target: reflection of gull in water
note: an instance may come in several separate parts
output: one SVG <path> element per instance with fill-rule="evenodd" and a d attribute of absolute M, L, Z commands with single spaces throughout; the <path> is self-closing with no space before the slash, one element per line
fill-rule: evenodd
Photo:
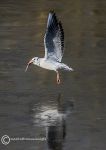
<path fill-rule="evenodd" d="M 36 112 L 37 111 L 34 117 L 34 119 L 35 117 L 34 122 L 38 124 L 39 123 L 44 126 L 48 126 L 52 124 L 53 125 L 59 124 L 58 123 L 58 122 L 63 120 L 64 117 L 64 120 L 71 111 L 69 110 L 72 109 L 73 106 L 72 101 L 68 101 L 68 104 L 64 103 L 62 105 L 61 98 L 61 94 L 59 94 L 57 100 L 57 105 L 53 106 L 52 105 L 48 105 L 44 106 L 46 105 L 38 106 L 37 104 L 37 108 Z"/>
<path fill-rule="evenodd" d="M 30 60 L 26 68 L 26 72 L 27 70 L 29 65 L 32 64 L 36 65 L 43 68 L 50 70 L 54 70 L 57 74 L 57 81 L 58 85 L 60 83 L 59 70 L 60 69 L 62 69 L 68 71 L 73 71 L 73 69 L 72 68 L 67 66 L 66 64 L 62 63 L 61 62 L 63 56 L 64 42 L 64 34 L 61 22 L 59 21 L 58 20 L 54 12 L 52 10 L 49 14 L 47 24 L 47 28 L 46 33 L 44 38 L 45 54 L 44 58 L 41 58 L 35 57 Z"/>
<path fill-rule="evenodd" d="M 46 131 L 46 135 L 48 146 L 50 150 L 62 150 L 63 146 L 63 142 L 65 138 L 66 134 L 66 116 L 67 116 L 69 112 L 70 107 L 72 107 L 73 107 L 72 103 L 71 101 L 71 105 L 69 104 L 64 107 L 65 105 L 63 104 L 62 103 L 61 98 L 61 94 L 59 94 L 57 100 L 57 106 L 49 106 L 51 105 L 47 106 L 48 105 L 44 106 L 44 105 L 40 107 L 39 108 L 37 104 L 37 106 L 38 112 L 35 113 L 34 118 L 34 122 L 37 127 L 37 123 L 38 125 L 39 126 L 46 127 L 44 128 Z M 68 108 L 66 107 L 69 106 L 71 106 Z M 67 109 L 69 110 L 67 112 Z"/>
<path fill-rule="evenodd" d="M 36 121 L 35 119 L 35 124 L 37 122 L 38 124 L 38 122 L 43 125 L 48 126 L 50 126 L 52 123 L 52 125 L 56 125 L 58 121 L 61 121 L 64 117 L 65 119 L 66 114 L 62 113 L 59 113 L 57 109 L 52 107 L 42 107 L 42 112 L 36 114 L 35 117 Z"/>

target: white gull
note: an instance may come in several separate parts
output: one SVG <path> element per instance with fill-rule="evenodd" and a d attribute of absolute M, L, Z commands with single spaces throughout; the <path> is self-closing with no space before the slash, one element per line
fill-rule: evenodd
<path fill-rule="evenodd" d="M 28 63 L 25 71 L 27 71 L 28 68 L 30 64 L 33 64 L 46 69 L 50 70 L 54 70 L 57 74 L 57 83 L 60 84 L 60 81 L 59 70 L 63 69 L 64 70 L 69 71 L 73 71 L 73 69 L 65 64 L 61 62 L 63 56 L 64 48 L 64 33 L 61 22 L 59 21 L 58 20 L 54 12 L 55 11 L 50 11 L 48 16 L 47 27 L 46 32 L 44 38 L 45 54 L 44 58 L 35 57 L 31 59 Z"/>

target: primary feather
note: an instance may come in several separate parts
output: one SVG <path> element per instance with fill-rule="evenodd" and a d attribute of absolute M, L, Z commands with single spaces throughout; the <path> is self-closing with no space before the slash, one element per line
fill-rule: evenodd
<path fill-rule="evenodd" d="M 46 33 L 44 38 L 45 52 L 45 58 L 47 59 L 51 58 L 49 59 L 55 59 L 57 61 L 61 62 L 63 56 L 64 42 L 64 33 L 61 22 L 59 21 L 58 20 L 54 12 L 52 10 L 49 14 L 48 18 L 47 25 Z"/>

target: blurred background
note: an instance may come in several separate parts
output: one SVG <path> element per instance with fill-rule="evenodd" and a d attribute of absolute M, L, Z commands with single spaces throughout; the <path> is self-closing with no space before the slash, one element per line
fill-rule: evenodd
<path fill-rule="evenodd" d="M 0 0 L 0 138 L 5 134 L 11 137 L 37 138 L 46 136 L 47 140 L 45 141 L 12 141 L 6 146 L 0 142 L 0 148 L 5 150 L 16 149 L 20 150 L 24 149 L 29 150 L 97 150 L 106 150 L 106 91 L 105 83 L 106 77 L 106 43 L 105 39 L 106 23 L 106 0 L 68 0 L 70 1 L 62 0 L 5 0 Z M 44 51 L 43 40 L 46 28 L 48 14 L 50 10 L 54 10 L 61 21 L 63 25 L 65 36 L 65 51 L 63 61 L 76 70 L 72 73 L 62 72 L 61 75 L 62 84 L 58 85 L 56 83 L 56 73 L 36 67 L 32 65 L 26 74 L 24 70 L 29 59 L 35 56 L 42 57 L 44 56 Z"/>

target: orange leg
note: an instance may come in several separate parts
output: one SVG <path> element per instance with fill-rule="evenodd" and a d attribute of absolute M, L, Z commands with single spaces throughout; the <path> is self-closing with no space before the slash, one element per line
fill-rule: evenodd
<path fill-rule="evenodd" d="M 60 78 L 59 73 L 60 72 L 56 71 L 57 75 L 57 84 L 60 84 Z"/>

